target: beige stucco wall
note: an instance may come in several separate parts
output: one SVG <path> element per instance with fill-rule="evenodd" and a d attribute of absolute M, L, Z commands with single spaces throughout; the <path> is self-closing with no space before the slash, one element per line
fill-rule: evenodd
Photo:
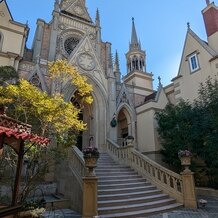
<path fill-rule="evenodd" d="M 1 18 L 0 16 L 0 34 L 2 35 L 2 39 L 3 41 L 0 48 L 0 64 L 1 66 L 6 65 L 10 65 L 16 68 L 18 67 L 18 61 L 22 58 L 24 50 L 25 43 L 27 35 L 27 30 L 28 30 L 26 25 L 13 21 L 6 5 L 4 1 L 0 3 Z"/>
<path fill-rule="evenodd" d="M 215 33 L 209 37 L 208 38 L 208 42 L 209 46 L 213 48 L 217 53 L 218 51 L 218 42 L 217 44 L 218 40 L 218 32 Z"/>
<path fill-rule="evenodd" d="M 155 119 L 155 112 L 160 110 L 164 108 L 168 102 L 167 96 L 166 95 L 164 91 L 164 89 L 162 89 L 158 91 L 158 97 L 157 101 L 151 101 L 141 106 L 136 108 L 137 118 L 137 127 L 138 145 L 138 149 L 142 152 L 150 152 L 159 151 L 161 147 L 158 139 L 157 128 L 157 123 Z"/>
<path fill-rule="evenodd" d="M 146 96 L 147 95 L 151 94 L 153 91 L 153 87 L 152 80 L 153 82 L 152 75 L 152 74 L 135 71 L 135 72 L 132 73 L 126 76 L 125 75 L 124 82 L 127 84 L 132 86 L 133 87 L 133 91 L 135 94 L 144 95 Z"/>
<path fill-rule="evenodd" d="M 174 82 L 175 90 L 175 97 L 177 101 L 181 98 L 185 100 L 189 100 L 191 102 L 195 99 L 196 99 L 198 95 L 198 91 L 200 83 L 204 81 L 209 77 L 207 76 L 213 77 L 217 75 L 218 69 L 216 66 L 217 62 L 218 64 L 218 59 L 211 62 L 209 60 L 213 57 L 189 34 L 188 34 L 185 47 L 184 46 L 184 51 L 179 72 L 179 77 L 172 82 Z M 196 51 L 197 51 L 198 55 L 198 59 L 200 67 L 198 71 L 191 73 L 187 56 Z"/>
<path fill-rule="evenodd" d="M 142 152 L 146 152 L 153 151 L 154 149 L 155 142 L 154 133 L 154 124 L 153 119 L 154 115 L 154 111 L 155 110 L 151 109 L 145 112 L 147 113 L 140 113 L 140 111 L 142 112 L 142 108 L 138 110 L 139 112 L 138 114 L 137 112 L 137 127 L 138 145 L 138 149 Z"/>

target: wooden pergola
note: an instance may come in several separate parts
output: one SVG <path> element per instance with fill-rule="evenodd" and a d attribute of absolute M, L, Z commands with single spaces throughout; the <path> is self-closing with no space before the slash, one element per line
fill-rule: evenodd
<path fill-rule="evenodd" d="M 38 144 L 44 146 L 48 144 L 49 144 L 50 140 L 47 138 L 41 137 L 37 135 L 32 134 L 31 131 L 31 125 L 26 124 L 9 117 L 4 114 L 0 114 L 0 156 L 2 155 L 3 151 L 5 145 L 10 146 L 16 153 L 18 157 L 16 169 L 16 172 L 14 186 L 12 197 L 12 202 L 11 206 L 17 206 L 18 202 L 19 190 L 21 175 L 23 163 L 23 159 L 24 155 L 29 148 L 28 147 L 25 151 L 25 141 L 28 141 L 34 144 Z"/>

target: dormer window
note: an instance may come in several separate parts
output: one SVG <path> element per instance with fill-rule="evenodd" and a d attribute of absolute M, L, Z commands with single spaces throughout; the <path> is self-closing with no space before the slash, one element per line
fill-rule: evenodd
<path fill-rule="evenodd" d="M 198 58 L 197 53 L 195 53 L 193 54 L 188 57 L 189 63 L 190 68 L 191 72 L 192 73 L 198 70 L 199 70 L 200 67 L 199 66 Z"/>

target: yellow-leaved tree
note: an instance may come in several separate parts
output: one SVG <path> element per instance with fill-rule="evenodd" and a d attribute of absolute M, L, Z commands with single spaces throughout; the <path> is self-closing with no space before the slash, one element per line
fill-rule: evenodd
<path fill-rule="evenodd" d="M 42 136 L 48 137 L 52 137 L 53 141 L 57 143 L 45 152 L 42 151 L 44 150 L 36 145 L 27 144 L 26 147 L 25 159 L 28 160 L 28 169 L 31 169 L 26 177 L 26 185 L 23 189 L 20 201 L 23 202 L 35 185 L 35 181 L 41 179 L 50 168 L 50 164 L 54 164 L 55 161 L 63 157 L 63 147 L 69 146 L 73 145 L 76 133 L 86 129 L 86 125 L 83 121 L 79 119 L 80 108 L 76 107 L 72 102 L 65 102 L 61 88 L 52 94 L 48 94 L 24 79 L 22 79 L 16 84 L 4 84 L 4 86 L 0 86 L 0 106 L 7 106 L 8 108 L 7 115 L 11 117 L 32 125 L 32 131 Z M 92 90 L 92 86 L 87 83 L 87 78 L 83 76 L 72 66 L 64 60 L 57 60 L 57 61 L 49 63 L 48 70 L 48 74 L 53 81 L 58 81 L 62 88 L 66 84 L 70 84 L 75 87 L 76 92 L 80 99 L 80 105 L 87 104 L 91 104 L 93 100 L 91 94 Z M 5 149 L 3 158 L 0 157 L 0 167 L 9 166 L 15 167 L 16 158 L 11 151 Z M 13 173 L 11 177 L 7 177 L 6 184 L 13 182 L 14 178 Z M 0 178 L 4 178 L 1 174 Z"/>
<path fill-rule="evenodd" d="M 10 108 L 9 113 L 12 112 L 10 116 L 15 116 L 15 118 L 29 124 L 33 125 L 34 130 L 34 124 L 37 124 L 37 133 L 43 136 L 48 136 L 51 131 L 59 134 L 64 133 L 69 130 L 80 131 L 84 130 L 86 128 L 86 124 L 79 120 L 80 109 L 73 105 L 72 102 L 66 102 L 62 93 L 61 94 L 61 90 L 50 95 L 42 91 L 29 82 L 25 80 L 20 80 L 17 85 L 11 84 L 4 87 L 0 85 L 0 104 L 7 104 Z M 74 67 L 69 64 L 64 60 L 57 60 L 57 61 L 49 63 L 48 71 L 51 79 L 57 80 L 61 83 L 70 82 L 75 88 L 80 98 L 82 103 L 87 104 L 91 104 L 93 99 L 91 95 L 92 87 L 91 85 L 87 83 L 87 78 L 81 75 Z"/>

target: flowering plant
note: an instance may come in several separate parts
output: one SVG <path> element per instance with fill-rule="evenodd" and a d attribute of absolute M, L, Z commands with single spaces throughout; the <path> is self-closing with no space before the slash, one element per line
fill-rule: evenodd
<path fill-rule="evenodd" d="M 188 150 L 180 150 L 178 153 L 179 158 L 184 157 L 191 157 L 192 155 L 192 153 Z"/>
<path fill-rule="evenodd" d="M 99 156 L 99 152 L 97 148 L 92 146 L 90 146 L 85 148 L 84 148 L 82 152 L 83 152 L 84 157 L 97 157 L 98 158 Z"/>
<path fill-rule="evenodd" d="M 207 203 L 207 200 L 203 199 L 200 199 L 199 202 L 199 206 L 201 207 L 205 207 Z"/>

